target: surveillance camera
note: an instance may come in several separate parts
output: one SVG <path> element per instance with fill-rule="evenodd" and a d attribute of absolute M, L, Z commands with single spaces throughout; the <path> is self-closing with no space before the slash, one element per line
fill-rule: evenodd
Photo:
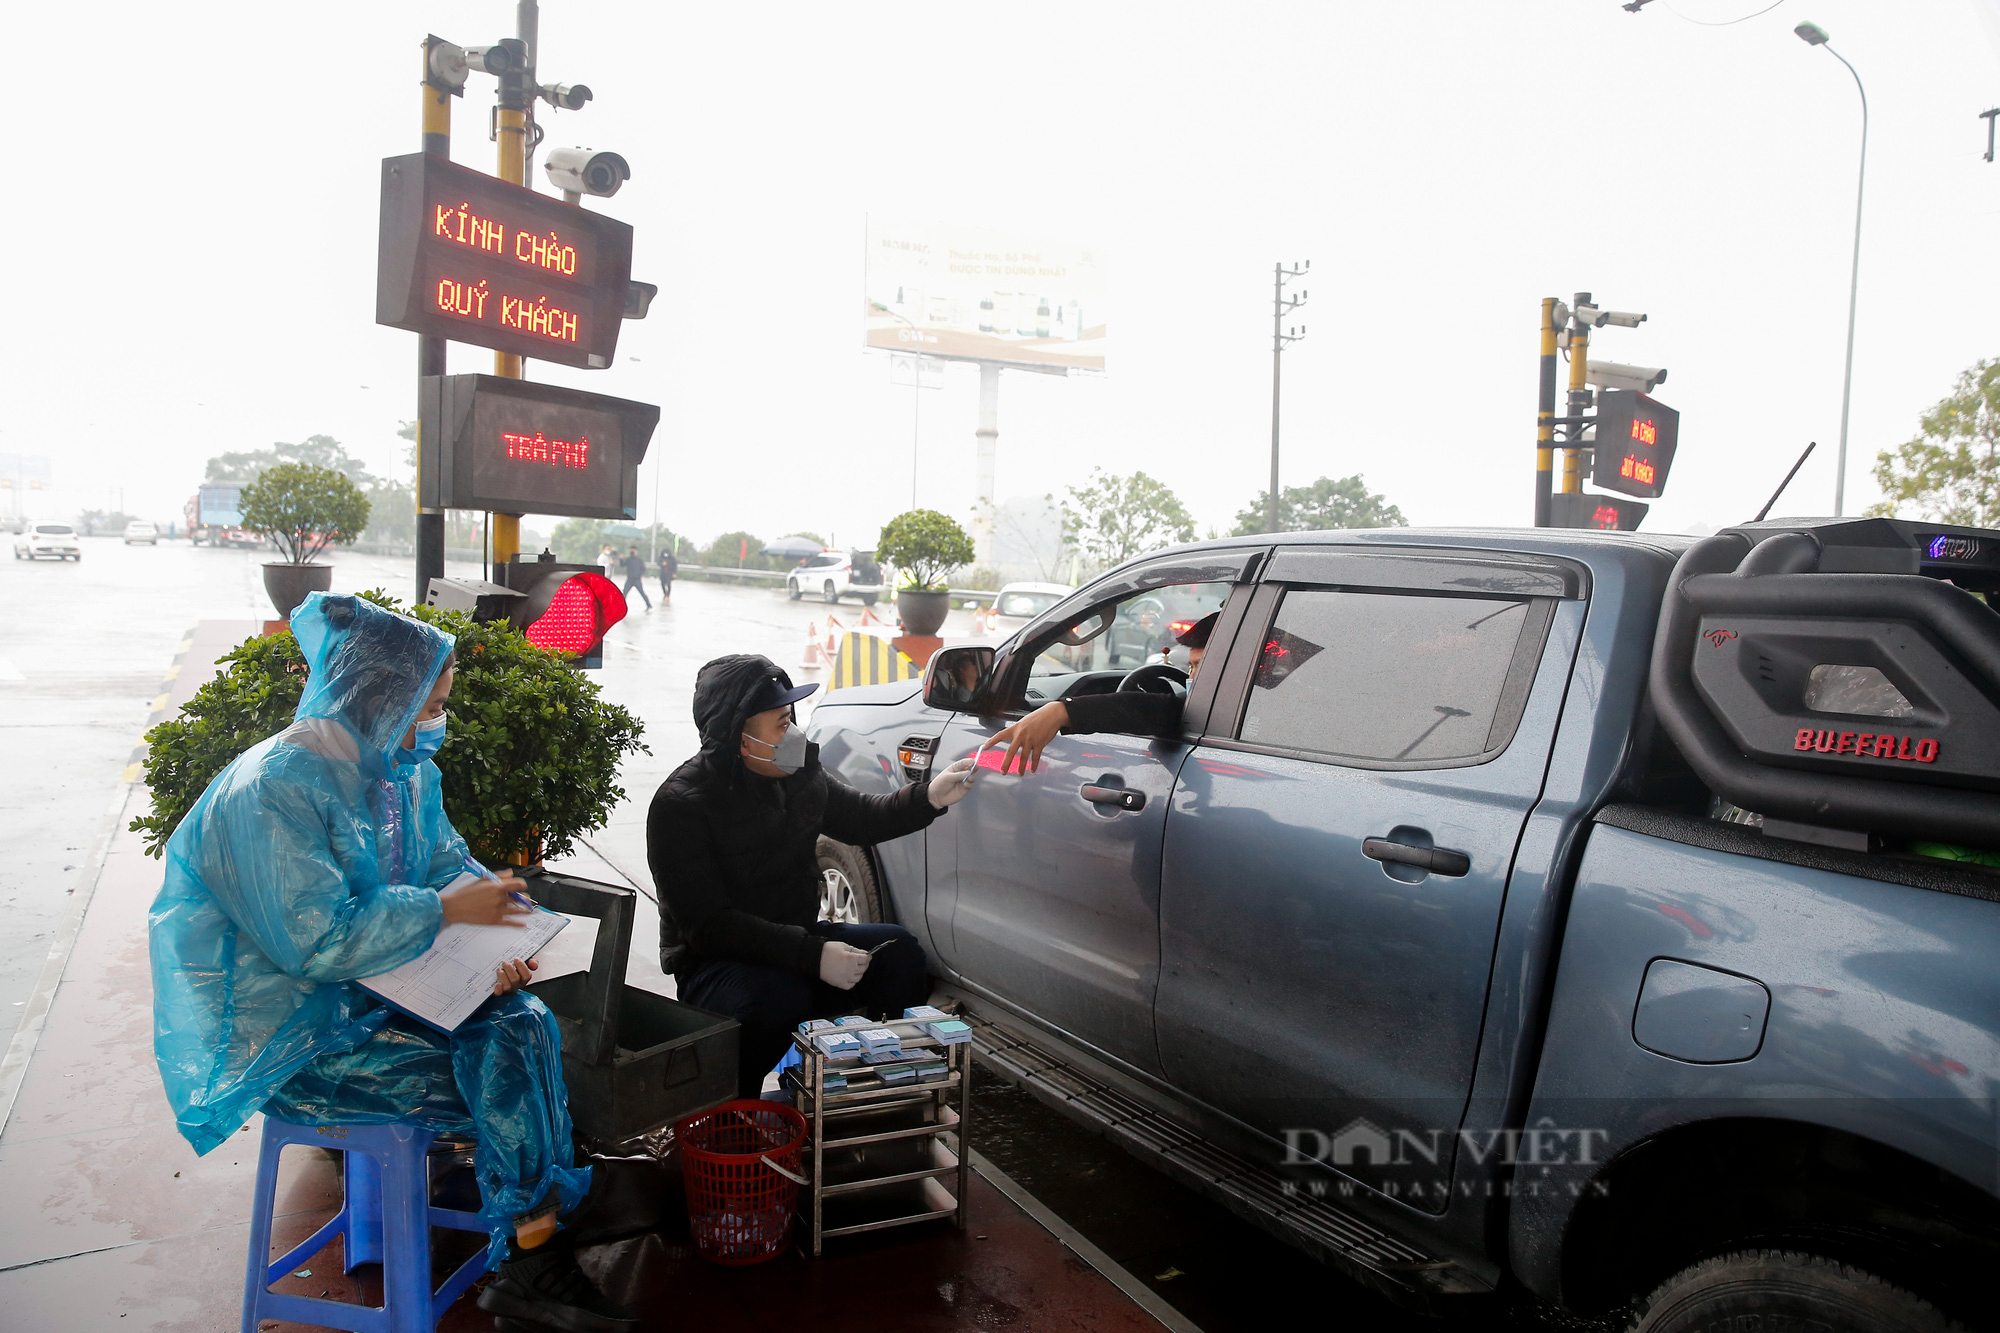
<path fill-rule="evenodd" d="M 566 192 L 606 197 L 614 195 L 631 174 L 628 163 L 620 155 L 610 152 L 597 152 L 588 148 L 570 147 L 550 150 L 545 161 L 545 172 L 553 184 Z"/>
<path fill-rule="evenodd" d="M 585 85 L 546 84 L 538 88 L 538 96 L 559 109 L 574 110 L 580 109 L 593 98 L 593 92 Z"/>
<path fill-rule="evenodd" d="M 431 48 L 428 60 L 431 77 L 438 84 L 454 92 L 461 93 L 467 79 L 468 69 L 465 50 L 455 44 L 439 40 Z"/>
<path fill-rule="evenodd" d="M 1586 368 L 1586 378 L 1588 382 L 1604 389 L 1631 389 L 1646 393 L 1665 381 L 1667 369 L 1599 361 L 1591 361 Z"/>
<path fill-rule="evenodd" d="M 1575 320 L 1578 325 L 1587 328 L 1599 327 L 1602 322 L 1601 313 L 1595 306 L 1585 303 L 1580 303 L 1574 307 L 1573 314 Z"/>
<path fill-rule="evenodd" d="M 1619 327 L 1636 328 L 1647 319 L 1647 314 L 1616 311 L 1597 311 L 1596 325 L 1600 327 L 1607 323 Z"/>
<path fill-rule="evenodd" d="M 464 61 L 467 68 L 496 76 L 520 72 L 526 69 L 525 44 L 516 39 L 506 39 L 493 45 L 463 48 Z"/>

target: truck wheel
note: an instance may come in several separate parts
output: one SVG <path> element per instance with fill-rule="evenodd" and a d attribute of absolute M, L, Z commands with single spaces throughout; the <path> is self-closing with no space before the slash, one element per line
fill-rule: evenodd
<path fill-rule="evenodd" d="M 798 584 L 795 580 L 788 580 L 787 586 L 788 596 L 789 600 L 798 601 L 802 599 L 802 591 Z"/>
<path fill-rule="evenodd" d="M 878 600 L 878 594 L 863 594 L 862 601 L 865 606 L 872 607 L 876 605 Z"/>
<path fill-rule="evenodd" d="M 1656 1289 L 1645 1301 L 1630 1333 L 1691 1333 L 1718 1328 L 1811 1329 L 1837 1333 L 1945 1333 L 1962 1327 L 1925 1301 L 1862 1270 L 1818 1255 L 1776 1250 L 1749 1250 L 1718 1256 L 1689 1267 Z"/>
<path fill-rule="evenodd" d="M 872 865 L 862 850 L 823 836 L 817 842 L 817 861 L 822 876 L 818 919 L 847 924 L 868 924 L 883 921 L 879 893 Z"/>
<path fill-rule="evenodd" d="M 834 583 L 828 580 L 824 585 L 822 595 L 823 601 L 828 604 L 837 604 L 840 599 Z"/>

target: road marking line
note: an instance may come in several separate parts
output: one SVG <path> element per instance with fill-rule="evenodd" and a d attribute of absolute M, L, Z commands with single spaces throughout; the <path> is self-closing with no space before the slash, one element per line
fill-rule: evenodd
<path fill-rule="evenodd" d="M 163 681 L 170 682 L 177 678 L 180 672 L 180 665 L 176 664 L 163 676 Z"/>
<path fill-rule="evenodd" d="M 163 692 L 153 700 L 149 710 L 150 713 L 159 713 L 166 708 L 170 698 L 170 693 Z"/>
<path fill-rule="evenodd" d="M 142 768 L 142 763 L 134 762 L 127 765 L 122 774 L 121 782 L 127 784 L 135 783 L 139 778 Z"/>

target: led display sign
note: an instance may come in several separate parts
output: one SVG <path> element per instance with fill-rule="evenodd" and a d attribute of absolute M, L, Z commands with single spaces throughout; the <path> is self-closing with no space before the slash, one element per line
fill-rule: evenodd
<path fill-rule="evenodd" d="M 377 323 L 586 369 L 610 366 L 626 306 L 633 232 L 630 225 L 421 152 L 383 161 L 378 267 Z"/>
<path fill-rule="evenodd" d="M 1551 527 L 1627 531 L 1637 529 L 1651 506 L 1634 501 L 1586 493 L 1558 493 L 1551 496 Z"/>
<path fill-rule="evenodd" d="M 1663 494 L 1677 444 L 1679 412 L 1635 390 L 1603 390 L 1599 395 L 1592 482 L 1599 487 L 1637 497 L 1654 498 Z"/>
<path fill-rule="evenodd" d="M 659 407 L 540 383 L 485 375 L 425 376 L 420 399 L 421 503 L 424 507 L 617 519 L 636 517 L 637 472 L 659 418 Z"/>

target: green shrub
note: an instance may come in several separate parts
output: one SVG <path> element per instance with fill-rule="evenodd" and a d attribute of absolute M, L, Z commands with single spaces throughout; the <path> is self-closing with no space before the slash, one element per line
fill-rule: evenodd
<path fill-rule="evenodd" d="M 369 499 L 351 479 L 334 469 L 299 463 L 286 463 L 271 467 L 242 489 L 241 502 L 244 529 L 269 536 L 290 564 L 304 564 L 330 545 L 352 545 L 367 527 L 371 510 Z"/>
<path fill-rule="evenodd" d="M 878 559 L 887 561 L 902 571 L 902 587 L 914 591 L 943 591 L 948 586 L 944 578 L 952 569 L 969 564 L 976 556 L 972 542 L 960 524 L 949 516 L 934 510 L 913 509 L 895 517 L 881 529 L 876 554 Z"/>
<path fill-rule="evenodd" d="M 600 687 L 556 654 L 537 648 L 505 621 L 474 624 L 461 614 L 423 606 L 406 609 L 378 590 L 364 595 L 377 603 L 438 626 L 457 637 L 457 663 L 446 740 L 438 756 L 445 810 L 478 859 L 490 866 L 569 854 L 580 834 L 602 827 L 625 793 L 616 780 L 622 756 L 645 749 L 642 724 L 628 710 L 600 699 Z M 198 691 L 182 713 L 148 732 L 145 772 L 153 803 L 151 813 L 131 822 L 155 857 L 214 777 L 240 753 L 290 724 L 305 683 L 306 665 L 294 636 L 289 631 L 249 639 L 220 660 L 224 670 Z"/>

